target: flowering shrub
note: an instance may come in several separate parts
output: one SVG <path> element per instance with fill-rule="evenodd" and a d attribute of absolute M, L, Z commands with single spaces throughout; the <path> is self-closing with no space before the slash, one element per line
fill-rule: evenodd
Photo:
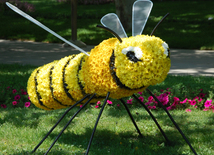
<path fill-rule="evenodd" d="M 25 12 L 34 12 L 35 10 L 35 9 L 34 5 L 27 2 L 25 2 L 18 0 L 0 0 L 0 12 L 3 12 L 7 10 L 8 9 L 9 9 L 6 5 L 5 3 L 8 2 L 12 4 L 20 9 Z"/>
<path fill-rule="evenodd" d="M 2 88 L 2 86 L 0 83 L 0 106 L 1 106 L 0 108 L 5 108 L 3 109 L 10 107 L 14 107 L 12 108 L 19 107 L 28 107 L 26 108 L 30 107 L 31 103 L 30 104 L 29 98 L 27 92 L 23 89 L 17 90 L 19 89 L 15 89 L 9 86 L 6 88 Z"/>
<path fill-rule="evenodd" d="M 193 92 L 188 92 L 183 88 L 179 89 L 182 90 L 181 94 L 175 91 L 177 91 L 178 90 L 170 88 L 165 89 L 167 90 L 159 90 L 161 91 L 154 90 L 156 98 L 165 106 L 167 110 L 182 109 L 186 111 L 186 112 L 190 112 L 195 109 L 203 109 L 203 111 L 207 111 L 212 110 L 214 113 L 214 104 L 212 103 L 212 99 L 208 99 L 209 96 L 208 93 L 203 92 L 202 88 L 198 90 Z M 157 102 L 152 96 L 148 96 L 148 94 L 145 90 L 144 92 L 138 92 L 138 98 L 151 110 L 158 110 L 160 107 Z M 129 98 L 125 100 L 128 105 L 132 105 L 137 104 L 137 101 L 134 101 L 133 98 L 129 97 Z M 103 101 L 98 101 L 94 108 L 97 108 L 101 107 L 101 102 L 104 102 Z M 109 105 L 109 101 L 113 106 L 113 102 L 108 100 L 107 102 Z M 117 107 L 119 107 L 118 101 L 114 101 L 117 102 Z M 182 97 L 176 97 L 177 95 L 179 96 L 183 95 Z M 184 95 L 188 94 L 188 96 Z"/>
<path fill-rule="evenodd" d="M 200 109 L 204 111 L 213 111 L 214 113 L 214 103 L 212 100 L 212 91 L 208 92 L 205 92 L 201 89 L 198 90 L 193 92 L 189 92 L 185 89 L 181 87 L 182 92 L 178 94 L 178 90 L 173 88 L 166 88 L 168 89 L 156 91 L 158 90 L 153 91 L 158 100 L 169 110 L 182 109 L 186 111 L 186 112 L 190 112 L 195 109 Z M 21 108 L 27 107 L 27 108 L 31 106 L 28 95 L 25 89 L 16 89 L 10 86 L 9 86 L 5 88 L 0 84 L 0 108 L 4 108 L 5 109 L 10 107 L 14 108 L 19 107 L 23 107 Z M 138 94 L 136 94 L 141 101 L 151 110 L 158 110 L 160 107 L 153 97 L 148 95 L 149 94 L 145 91 L 143 92 L 138 92 Z M 114 99 L 111 99 L 107 100 L 107 105 L 112 106 L 120 107 L 120 103 L 119 100 Z M 126 97 L 126 104 L 130 106 L 135 106 L 137 105 L 137 101 L 135 101 L 132 97 L 128 97 L 127 99 Z M 95 108 L 99 108 L 103 105 L 104 99 L 103 101 L 99 101 L 95 104 Z"/>

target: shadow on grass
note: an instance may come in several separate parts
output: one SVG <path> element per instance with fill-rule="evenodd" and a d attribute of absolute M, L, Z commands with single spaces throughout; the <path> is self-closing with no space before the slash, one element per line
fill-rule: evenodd
<path fill-rule="evenodd" d="M 14 153 L 9 155 L 44 155 L 45 152 L 40 152 L 32 153 L 29 151 L 23 151 L 19 153 Z M 52 150 L 50 154 L 49 152 L 49 155 L 64 155 L 68 154 L 68 151 L 64 150 L 53 150 L 53 152 Z M 78 155 L 84 155 L 82 154 L 75 154 Z"/>
<path fill-rule="evenodd" d="M 91 150 L 92 154 L 101 154 L 109 152 L 116 151 L 116 154 L 122 154 L 127 153 L 131 154 L 136 153 L 136 155 L 138 151 L 149 152 L 154 155 L 159 154 L 163 154 L 163 155 L 168 153 L 177 155 L 178 154 L 182 154 L 182 147 L 187 148 L 188 146 L 177 130 L 171 122 L 166 114 L 162 111 L 157 111 L 153 112 L 157 120 L 171 142 L 171 146 L 167 146 L 164 138 L 149 115 L 141 110 L 139 113 L 132 113 L 135 120 L 140 127 L 143 138 L 139 138 L 137 132 L 133 126 L 132 126 L 124 131 L 117 132 L 113 130 L 103 129 L 102 126 L 99 126 L 100 122 L 105 123 L 102 117 L 96 131 L 92 145 Z M 17 127 L 24 127 L 24 126 L 36 129 L 40 123 L 41 119 L 48 119 L 50 124 L 50 129 L 62 114 L 63 110 L 50 112 L 45 111 L 43 112 L 39 111 L 35 112 L 32 109 L 32 113 L 30 115 L 31 109 L 27 110 L 27 113 L 25 113 L 20 109 L 18 110 L 12 110 L 5 115 L 5 119 L 0 119 L 0 124 L 9 123 L 14 125 Z M 179 113 L 172 111 L 170 111 L 174 119 L 191 143 L 194 143 L 195 148 L 199 140 L 201 144 L 209 139 L 213 139 L 212 135 L 207 134 L 212 132 L 212 126 L 211 126 L 214 122 L 214 116 L 209 117 L 208 126 L 203 126 L 198 119 L 192 120 L 188 117 L 187 113 Z M 93 129 L 86 126 L 82 125 L 76 128 L 83 128 L 84 132 L 80 133 L 70 129 L 74 126 L 79 125 L 77 121 L 73 121 L 69 127 L 65 131 L 60 138 L 57 143 L 60 144 L 78 147 L 82 150 L 86 150 Z M 127 114 L 125 110 L 112 109 L 106 109 L 106 111 L 104 110 L 105 115 L 117 117 L 119 122 L 121 116 L 121 118 L 127 117 L 127 121 L 131 121 Z M 69 119 L 74 112 L 77 111 L 77 108 L 70 112 L 63 122 L 59 124 L 58 128 L 62 129 Z M 53 132 L 49 136 L 50 145 L 59 133 Z M 60 148 L 58 144 L 57 147 L 53 147 L 52 154 L 57 154 Z M 40 137 L 46 136 L 47 132 L 41 131 L 43 136 Z M 79 118 L 83 118 L 86 114 L 80 115 L 79 114 Z M 145 132 L 149 128 L 154 131 Z M 34 143 L 38 143 L 41 139 L 36 139 L 38 140 Z M 197 136 L 198 141 L 194 140 Z M 150 123 L 144 125 L 145 122 Z M 117 126 L 117 123 L 112 125 Z M 203 133 L 203 137 L 202 135 L 196 136 Z M 68 150 L 64 152 L 66 154 Z M 94 125 L 95 122 L 91 123 Z M 90 113 L 90 110 L 87 112 Z"/>
<path fill-rule="evenodd" d="M 158 154 L 164 154 L 168 153 L 173 154 L 179 154 L 177 150 L 178 149 L 171 149 L 177 147 L 178 148 L 183 146 L 184 145 L 181 141 L 177 140 L 171 145 L 173 146 L 167 146 L 166 148 L 164 140 L 160 138 L 160 135 L 146 135 L 142 138 L 138 138 L 137 136 L 134 136 L 132 131 L 125 131 L 121 133 L 116 133 L 112 131 L 103 129 L 97 128 L 91 147 L 90 152 L 90 154 L 109 154 L 113 152 L 115 153 L 113 154 L 137 154 L 152 153 L 153 155 Z M 85 150 L 87 148 L 91 133 L 92 133 L 92 129 L 88 128 L 86 128 L 84 133 L 79 135 L 68 131 L 61 136 L 57 143 L 61 144 L 65 144 L 71 146 L 78 146 Z M 54 140 L 57 135 L 58 134 L 53 134 L 49 137 Z M 177 137 L 173 137 L 172 139 L 176 138 Z M 55 150 L 54 148 L 53 146 L 53 150 Z"/>
<path fill-rule="evenodd" d="M 212 125 L 214 122 L 214 116 L 201 118 L 201 121 L 200 118 L 198 117 L 194 118 L 191 114 L 192 113 L 186 113 L 185 111 L 181 111 L 178 113 L 175 111 L 169 111 L 173 118 L 187 139 L 196 151 L 197 152 L 199 152 L 198 148 L 200 148 L 201 144 L 198 144 L 204 142 L 211 141 L 214 137 L 214 135 L 208 133 L 212 133 L 213 128 Z M 179 132 L 179 131 L 174 125 L 168 116 L 164 111 L 160 109 L 160 110 L 156 111 L 152 111 L 153 114 L 158 122 L 170 141 L 172 145 L 172 146 L 176 145 L 179 146 L 181 142 L 183 144 L 181 145 L 188 147 L 188 145 L 185 140 Z M 164 140 L 164 138 L 156 125 L 152 119 L 149 115 L 150 114 L 143 113 L 143 114 L 136 112 L 140 110 L 134 109 L 132 112 L 134 118 L 138 125 L 142 123 L 140 122 L 144 122 L 145 118 L 147 122 L 150 121 L 149 125 L 152 125 L 153 127 L 152 129 L 157 131 L 156 135 L 159 141 L 160 139 Z M 146 134 L 143 129 L 140 129 L 142 134 L 144 135 Z M 201 123 L 203 122 L 200 122 L 205 120 L 208 119 L 207 123 Z M 109 111 L 109 115 L 113 116 L 111 115 L 115 112 Z M 157 141 L 155 138 L 152 140 Z M 127 116 L 127 119 L 131 119 L 129 118 Z M 192 117 L 187 117 L 190 116 Z M 150 140 L 153 138 L 149 139 Z"/>

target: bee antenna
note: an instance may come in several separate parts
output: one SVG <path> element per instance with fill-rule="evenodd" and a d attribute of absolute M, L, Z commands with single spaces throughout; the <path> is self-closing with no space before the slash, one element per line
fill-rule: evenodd
<path fill-rule="evenodd" d="M 168 12 L 158 23 L 155 27 L 150 35 L 151 36 L 152 36 L 157 28 L 162 22 L 169 14 Z"/>
<path fill-rule="evenodd" d="M 112 33 L 120 42 L 121 44 L 122 42 L 122 40 L 117 33 L 116 33 L 112 30 L 107 27 L 101 25 L 97 25 L 96 27 L 105 29 L 106 30 Z"/>

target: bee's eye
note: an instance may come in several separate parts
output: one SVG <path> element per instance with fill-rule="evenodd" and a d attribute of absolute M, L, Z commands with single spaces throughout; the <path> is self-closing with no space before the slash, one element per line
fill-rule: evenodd
<path fill-rule="evenodd" d="M 134 55 L 136 54 L 132 51 L 128 51 L 126 55 L 128 58 L 130 60 L 134 62 L 141 61 Z"/>
<path fill-rule="evenodd" d="M 140 58 L 141 60 L 142 56 L 143 53 L 139 47 L 134 47 L 130 46 L 128 47 L 123 49 L 122 52 L 124 54 L 128 57 L 129 60 L 134 62 L 141 61 Z"/>
<path fill-rule="evenodd" d="M 170 51 L 167 43 L 165 41 L 162 45 L 164 49 L 164 54 L 168 57 L 170 57 Z"/>

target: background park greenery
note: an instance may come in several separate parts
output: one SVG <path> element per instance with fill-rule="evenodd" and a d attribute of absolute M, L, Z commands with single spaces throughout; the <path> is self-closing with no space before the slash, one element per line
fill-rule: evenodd
<path fill-rule="evenodd" d="M 163 39 L 169 44 L 171 48 L 200 49 L 214 49 L 214 44 L 212 40 L 214 33 L 212 29 L 214 25 L 214 11 L 212 7 L 214 5 L 214 1 L 195 0 L 197 1 L 190 0 L 192 1 L 153 1 L 154 5 L 150 16 L 144 31 L 143 34 L 150 34 L 152 30 L 160 19 L 167 13 L 171 13 L 154 34 Z M 88 5 L 78 4 L 77 13 L 78 17 L 77 21 L 78 29 L 78 39 L 88 44 L 95 45 L 99 44 L 103 40 L 113 36 L 101 29 L 96 28 L 96 24 L 100 24 L 101 17 L 110 12 L 115 12 L 115 8 L 114 3 L 105 3 L 107 4 L 93 5 Z M 55 0 L 45 0 L 41 1 L 31 0 L 26 1 L 33 4 L 34 8 L 33 12 L 27 12 L 32 16 L 67 39 L 71 39 L 71 5 L 67 3 L 60 3 Z M 18 40 L 28 40 L 48 42 L 59 42 L 61 41 L 43 30 L 12 11 L 5 6 L 5 10 L 0 12 L 0 17 L 1 21 L 0 28 L 0 38 Z M 132 33 L 128 32 L 129 36 Z"/>
<path fill-rule="evenodd" d="M 182 138 L 165 113 L 160 109 L 152 111 L 163 129 L 172 142 L 172 146 L 166 146 L 164 139 L 156 126 L 148 114 L 141 106 L 135 104 L 128 105 L 144 137 L 140 139 L 122 104 L 118 100 L 113 100 L 113 105 L 107 105 L 102 116 L 93 141 L 90 153 L 91 155 L 104 154 L 133 154 L 162 155 L 171 154 L 188 155 L 192 153 L 188 146 Z M 6 104 L 7 108 L 0 107 L 0 153 L 5 155 L 9 154 L 18 155 L 27 154 L 33 149 L 66 110 L 46 111 L 36 108 L 32 105 L 28 108 L 23 105 L 28 100 L 25 96 L 20 103 L 14 106 L 12 103 L 14 97 L 12 92 L 8 95 L 7 90 L 26 91 L 27 81 L 31 72 L 38 66 L 24 65 L 25 66 L 14 64 L 10 65 L 0 64 L 0 104 Z M 164 21 L 154 34 L 167 41 L 172 48 L 214 49 L 214 44 L 212 40 L 214 20 L 213 1 L 154 1 L 154 6 L 144 32 L 144 34 L 150 34 L 157 22 L 169 11 L 171 15 Z M 200 108 L 191 108 L 192 112 L 185 112 L 184 107 L 170 112 L 175 120 L 188 138 L 198 154 L 209 155 L 214 154 L 213 141 L 214 137 L 213 132 L 213 111 L 201 111 L 203 103 Z M 74 120 L 53 148 L 50 153 L 54 155 L 63 154 L 83 154 L 86 150 L 89 139 L 99 111 L 92 105 L 81 112 Z M 0 12 L 0 39 L 23 40 L 28 40 L 48 42 L 60 42 L 59 40 L 12 11 L 4 7 L 5 11 Z M 112 37 L 111 34 L 99 29 L 95 28 L 102 16 L 110 12 L 115 12 L 115 8 L 113 3 L 98 5 L 78 5 L 78 39 L 88 44 L 96 45 L 103 40 Z M 63 3 L 58 3 L 53 0 L 42 0 L 44 1 L 27 0 L 34 5 L 35 10 L 28 13 L 62 36 L 68 39 L 71 39 L 70 20 L 70 5 Z M 190 99 L 197 90 L 202 89 L 206 96 L 203 102 L 207 99 L 213 99 L 214 79 L 212 77 L 174 76 L 170 75 L 163 83 L 149 87 L 153 92 L 158 93 L 161 89 L 165 90 L 170 87 L 174 95 L 184 101 L 186 94 Z M 56 136 L 71 117 L 80 107 L 76 107 L 69 114 L 38 150 L 37 154 L 44 154 Z"/>

